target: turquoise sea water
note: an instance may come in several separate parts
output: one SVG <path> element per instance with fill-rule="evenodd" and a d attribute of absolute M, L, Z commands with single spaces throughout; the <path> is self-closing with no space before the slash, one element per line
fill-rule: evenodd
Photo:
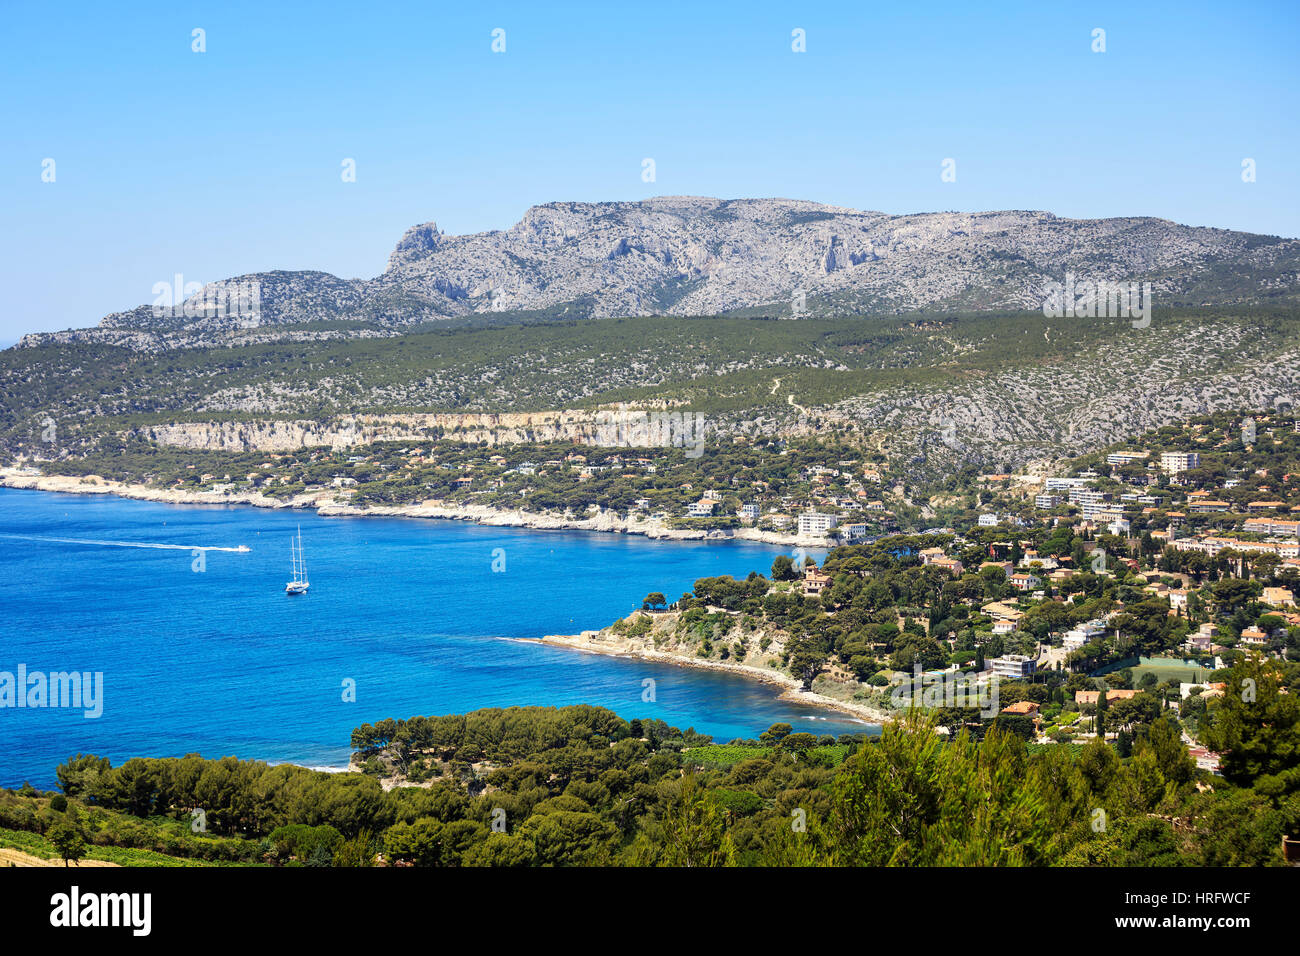
<path fill-rule="evenodd" d="M 632 610 L 652 590 L 676 599 L 700 576 L 768 571 L 779 548 L 747 543 L 659 542 L 636 536 L 488 528 L 459 522 L 388 518 L 321 518 L 314 513 L 217 506 L 175 506 L 113 498 L 0 489 L 0 670 L 103 672 L 103 715 L 89 720 L 81 710 L 0 707 L 0 786 L 55 786 L 54 766 L 76 752 L 98 753 L 119 762 L 129 756 L 224 755 L 334 767 L 346 766 L 350 729 L 366 721 L 496 706 L 589 703 L 608 707 L 626 717 L 655 717 L 726 740 L 755 736 L 778 720 L 817 734 L 875 729 L 844 716 L 778 699 L 779 689 L 737 676 L 542 646 L 525 639 L 601 627 Z M 311 584 L 308 596 L 287 597 L 290 537 L 300 525 Z M 206 551 L 201 572 L 190 547 L 239 547 L 251 552 Z M 655 680 L 655 702 L 642 702 L 644 679 Z M 343 681 L 355 681 L 356 702 L 344 702 Z"/>

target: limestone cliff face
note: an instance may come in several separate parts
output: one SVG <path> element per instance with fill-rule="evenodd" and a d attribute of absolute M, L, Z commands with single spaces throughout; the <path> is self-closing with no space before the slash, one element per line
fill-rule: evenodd
<path fill-rule="evenodd" d="M 577 635 L 549 635 L 542 639 L 544 643 L 588 652 L 616 655 L 724 671 L 784 686 L 783 698 L 835 709 L 855 716 L 867 722 L 881 724 L 892 721 L 897 716 L 850 695 L 864 687 L 840 668 L 834 667 L 808 691 L 782 667 L 780 661 L 786 650 L 790 635 L 777 628 L 761 623 L 753 632 L 734 625 L 726 635 L 712 634 L 707 648 L 703 646 L 701 635 L 692 630 L 679 630 L 680 613 L 670 611 L 651 614 L 635 611 L 627 617 L 604 629 L 585 631 Z M 728 656 L 722 657 L 723 646 Z"/>
<path fill-rule="evenodd" d="M 796 200 L 660 197 L 639 202 L 595 203 L 554 202 L 532 208 L 510 230 L 465 236 L 445 236 L 432 223 L 410 229 L 393 253 L 383 279 L 443 302 L 452 312 L 570 307 L 574 313 L 604 316 L 661 313 L 678 315 L 713 314 L 749 307 L 790 304 L 796 289 L 802 289 L 811 312 L 835 303 L 874 312 L 907 311 L 961 305 L 976 310 L 1040 308 L 1043 285 L 1068 269 L 1106 279 L 1149 277 L 1162 292 L 1193 285 L 1195 275 L 1213 260 L 1240 257 L 1243 268 L 1271 266 L 1300 256 L 1300 242 L 1259 243 L 1240 233 L 1187 227 L 1156 219 L 1069 220 L 1044 212 L 927 213 L 896 216 Z"/>
<path fill-rule="evenodd" d="M 337 450 L 383 441 L 409 441 L 445 438 L 468 442 L 486 442 L 492 446 L 538 442 L 569 441 L 597 444 L 602 426 L 593 411 L 562 410 L 536 413 L 363 415 L 345 416 L 318 422 L 306 420 L 268 420 L 245 422 L 171 423 L 139 429 L 139 435 L 162 444 L 198 450 L 285 452 L 307 447 L 327 447 Z"/>
<path fill-rule="evenodd" d="M 760 625 L 756 630 L 747 631 L 735 625 L 726 635 L 709 634 L 709 648 L 704 648 L 701 634 L 680 628 L 681 613 L 672 610 L 652 613 L 637 611 L 607 627 L 571 636 L 555 635 L 544 637 L 544 641 L 602 653 L 664 659 L 743 672 L 775 682 L 798 686 L 798 682 L 779 664 L 789 640 L 788 633 L 769 625 Z"/>

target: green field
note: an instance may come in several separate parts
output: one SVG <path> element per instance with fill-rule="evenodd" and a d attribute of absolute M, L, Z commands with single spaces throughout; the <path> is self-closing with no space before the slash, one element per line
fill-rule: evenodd
<path fill-rule="evenodd" d="M 1160 682 L 1175 680 L 1186 683 L 1195 683 L 1209 680 L 1212 673 L 1211 669 L 1180 659 L 1142 657 L 1135 666 L 1123 662 L 1101 669 L 1097 674 L 1104 674 L 1130 666 L 1133 672 L 1133 680 L 1135 687 L 1146 673 L 1153 673 Z"/>

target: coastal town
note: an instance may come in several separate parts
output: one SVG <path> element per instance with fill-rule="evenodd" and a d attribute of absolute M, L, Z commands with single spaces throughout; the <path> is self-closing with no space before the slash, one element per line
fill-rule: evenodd
<path fill-rule="evenodd" d="M 869 534 L 850 512 L 801 512 L 799 530 L 821 535 L 832 550 L 821 565 L 803 550 L 773 566 L 770 579 L 706 579 L 666 608 L 647 605 L 612 627 L 554 641 L 604 653 L 675 656 L 690 663 L 737 668 L 791 682 L 806 697 L 876 720 L 918 702 L 944 715 L 952 731 L 978 725 L 971 710 L 1005 724 L 1038 745 L 1082 743 L 1102 735 L 1127 753 L 1141 729 L 1162 716 L 1176 716 L 1196 767 L 1217 773 L 1220 755 L 1199 738 L 1199 727 L 1227 691 L 1230 668 L 1251 659 L 1283 665 L 1300 657 L 1300 519 L 1300 475 L 1284 469 L 1300 450 L 1300 435 L 1293 419 L 1264 415 L 1196 423 L 1153 436 L 1148 446 L 1104 451 L 1052 474 L 986 473 L 973 477 L 975 513 L 965 526 Z M 975 706 L 955 706 L 948 685 L 960 680 L 977 692 Z M 825 468 L 804 475 L 838 480 L 843 471 Z M 1204 447 L 1205 451 L 1167 450 L 1172 441 Z M 993 686 L 997 707 L 987 710 Z"/>
<path fill-rule="evenodd" d="M 0 473 L 0 480 L 11 487 L 50 487 L 52 482 L 78 479 L 86 492 L 101 489 L 162 500 L 231 501 L 274 507 L 311 508 L 325 514 L 393 512 L 467 518 L 497 523 L 626 531 L 666 537 L 754 537 L 818 545 L 832 539 L 857 539 L 899 528 L 899 511 L 910 516 L 916 508 L 885 505 L 881 469 L 846 457 L 824 465 L 829 447 L 822 442 L 736 442 L 697 459 L 686 456 L 680 449 L 607 447 L 571 444 L 509 445 L 493 448 L 442 439 L 416 445 L 390 443 L 340 450 L 309 448 L 294 452 L 213 456 L 211 469 L 154 453 L 132 468 L 130 455 L 91 461 L 18 457 Z"/>
<path fill-rule="evenodd" d="M 479 517 L 492 513 L 552 519 L 557 527 L 601 524 L 603 530 L 670 531 L 686 536 L 724 536 L 749 531 L 799 543 L 848 544 L 890 533 L 965 526 L 1021 528 L 1076 522 L 1081 530 L 1143 540 L 1143 548 L 1172 546 L 1192 568 L 1227 547 L 1285 560 L 1300 557 L 1300 475 L 1285 468 L 1300 452 L 1296 418 L 1259 413 L 1243 417 L 1221 416 L 1152 432 L 1149 449 L 1130 444 L 1067 463 L 1035 463 L 997 473 L 966 467 L 943 487 L 904 476 L 886 456 L 823 438 L 717 438 L 696 458 L 675 447 L 523 442 L 490 446 L 442 437 L 418 443 L 385 442 L 340 448 L 306 447 L 293 451 L 186 452 L 158 442 L 128 441 L 119 452 L 80 457 L 41 444 L 11 457 L 0 477 L 10 487 L 41 487 L 64 479 L 138 496 L 168 494 L 173 500 L 228 501 L 344 513 L 401 509 Z"/>

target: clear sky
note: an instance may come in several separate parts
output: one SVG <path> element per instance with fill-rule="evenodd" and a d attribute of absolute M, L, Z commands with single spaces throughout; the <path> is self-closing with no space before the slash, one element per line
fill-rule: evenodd
<path fill-rule="evenodd" d="M 1300 2 L 876 3 L 469 3 L 171 2 L 6 4 L 0 35 L 0 343 L 31 331 L 94 325 L 104 314 L 152 301 L 152 286 L 178 273 L 199 282 L 268 269 L 319 269 L 347 277 L 376 276 L 405 228 L 428 220 L 453 233 L 508 228 L 530 205 L 555 200 L 631 200 L 656 195 L 801 198 L 894 214 L 939 210 L 1042 209 L 1073 218 L 1139 215 L 1293 237 L 1300 236 Z M 956 182 L 941 182 L 941 162 L 956 160 Z M 206 53 L 191 52 L 193 29 L 205 30 Z M 791 51 L 794 29 L 806 31 L 806 53 Z M 1241 181 L 1244 158 L 1256 161 L 1256 182 Z M 656 182 L 642 181 L 644 158 L 655 159 Z M 356 182 L 342 182 L 341 163 L 356 162 Z M 1092 52 L 1095 28 L 1105 29 L 1105 53 Z M 496 27 L 505 30 L 505 53 L 491 50 Z M 54 159 L 54 182 L 41 181 L 45 159 Z"/>

